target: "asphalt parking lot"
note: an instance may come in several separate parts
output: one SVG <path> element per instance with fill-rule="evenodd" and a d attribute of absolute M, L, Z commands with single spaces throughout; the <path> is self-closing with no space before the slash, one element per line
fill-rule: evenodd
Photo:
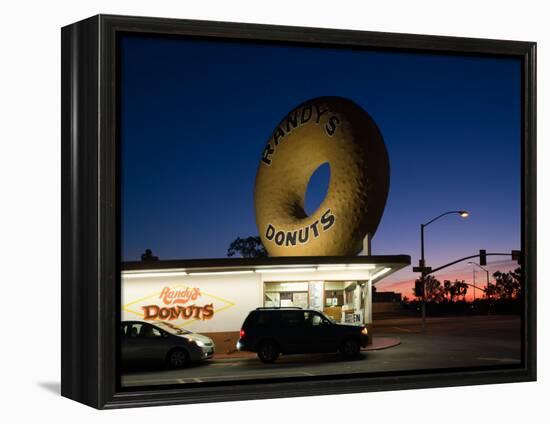
<path fill-rule="evenodd" d="M 426 332 L 422 332 L 421 321 L 417 318 L 399 318 L 375 321 L 373 335 L 383 337 L 398 337 L 402 342 L 397 346 L 383 350 L 363 352 L 358 360 L 345 361 L 337 354 L 294 355 L 282 356 L 273 364 L 263 364 L 255 357 L 213 359 L 204 363 L 178 370 L 155 369 L 139 372 L 135 371 L 127 372 L 122 375 L 122 383 L 124 387 L 151 385 L 177 384 L 313 376 L 355 373 L 465 367 L 492 365 L 519 365 L 521 356 L 520 321 L 519 316 L 470 316 L 462 317 L 428 318 Z"/>

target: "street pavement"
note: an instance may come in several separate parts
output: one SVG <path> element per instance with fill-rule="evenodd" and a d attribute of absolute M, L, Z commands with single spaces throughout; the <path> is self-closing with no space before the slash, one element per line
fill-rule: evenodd
<path fill-rule="evenodd" d="M 279 378 L 300 377 L 393 371 L 437 369 L 494 365 L 519 365 L 521 356 L 520 318 L 516 316 L 469 316 L 461 317 L 427 318 L 426 332 L 422 332 L 421 322 L 419 318 L 400 318 L 381 320 L 375 320 L 373 335 L 381 337 L 398 337 L 402 343 L 394 347 L 382 350 L 362 352 L 361 357 L 355 360 L 343 360 L 339 354 L 317 354 L 281 356 L 275 364 L 264 364 L 256 357 L 249 357 L 214 359 L 179 370 L 154 369 L 138 372 L 134 371 L 123 373 L 121 382 L 124 387 L 151 385 L 178 384 Z"/>

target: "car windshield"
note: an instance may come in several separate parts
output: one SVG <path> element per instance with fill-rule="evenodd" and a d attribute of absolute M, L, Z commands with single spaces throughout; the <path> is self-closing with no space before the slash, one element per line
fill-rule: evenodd
<path fill-rule="evenodd" d="M 161 321 L 155 323 L 158 327 L 169 333 L 176 335 L 181 335 L 188 334 L 192 333 L 190 331 L 179 328 L 170 323 Z"/>

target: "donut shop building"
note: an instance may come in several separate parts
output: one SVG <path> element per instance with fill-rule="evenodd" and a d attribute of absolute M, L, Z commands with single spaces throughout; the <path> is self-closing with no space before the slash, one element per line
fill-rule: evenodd
<path fill-rule="evenodd" d="M 121 316 L 122 320 L 166 321 L 190 331 L 207 335 L 214 340 L 219 352 L 230 353 L 234 351 L 241 326 L 250 311 L 259 307 L 301 307 L 322 311 L 336 321 L 369 325 L 372 321 L 372 288 L 386 277 L 410 264 L 410 256 L 403 255 L 385 256 L 317 257 L 238 258 L 129 262 L 122 263 Z"/>

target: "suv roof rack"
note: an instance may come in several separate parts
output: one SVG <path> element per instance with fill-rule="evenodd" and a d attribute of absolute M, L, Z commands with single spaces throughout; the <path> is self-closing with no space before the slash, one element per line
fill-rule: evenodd
<path fill-rule="evenodd" d="M 256 310 L 262 310 L 279 309 L 295 309 L 300 310 L 303 308 L 299 307 L 290 306 L 288 307 L 279 307 L 273 306 L 275 307 L 257 307 Z"/>

